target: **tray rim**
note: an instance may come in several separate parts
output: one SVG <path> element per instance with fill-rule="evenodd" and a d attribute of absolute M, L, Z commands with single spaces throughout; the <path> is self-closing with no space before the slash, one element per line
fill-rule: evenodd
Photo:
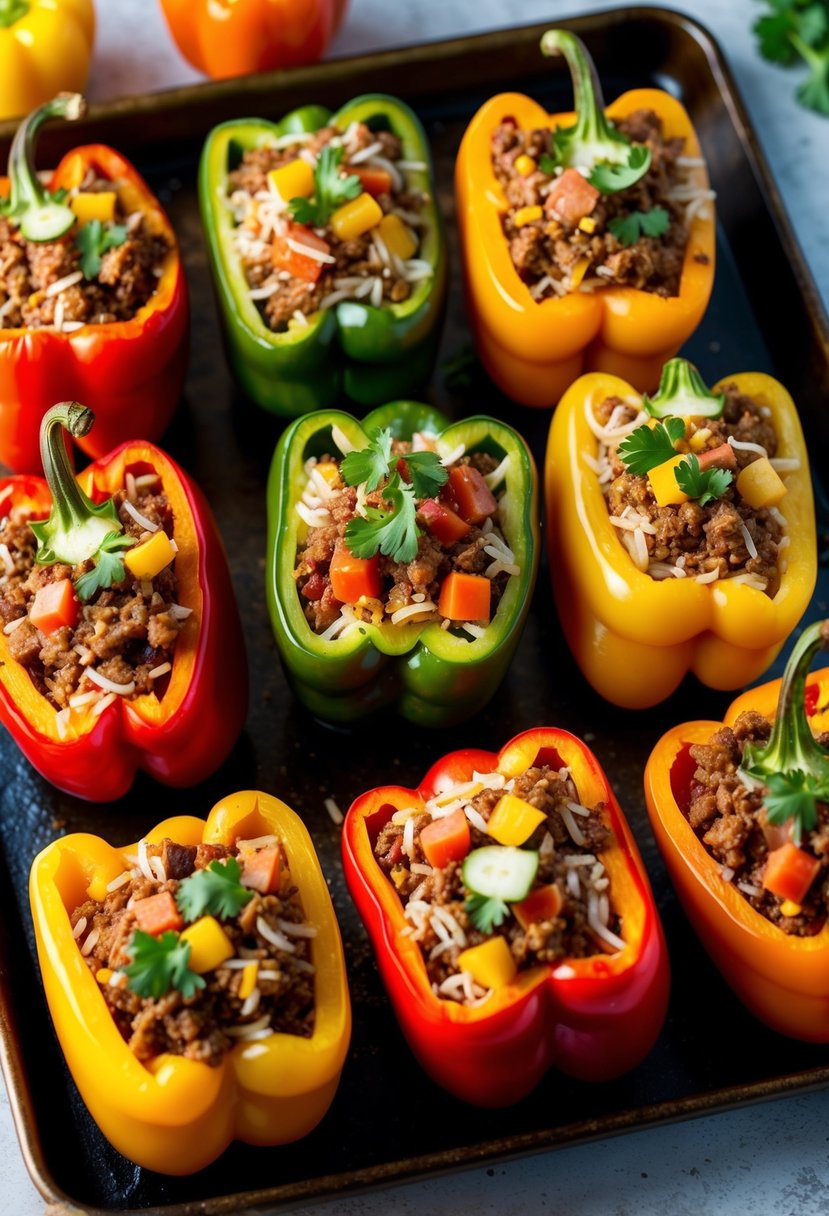
<path fill-rule="evenodd" d="M 120 1209 L 122 1216 L 141 1216 L 153 1211 L 165 1216 L 218 1216 L 267 1204 L 270 1210 L 284 1210 L 300 1202 L 323 1201 L 338 1193 L 353 1195 L 372 1190 L 527 1156 L 802 1093 L 829 1087 L 829 1063 L 779 1077 L 727 1086 L 680 1098 L 666 1100 L 596 1118 L 527 1132 L 276 1186 L 147 1208 Z M 228 117 L 248 113 L 238 99 L 273 97 L 292 89 L 313 89 L 319 80 L 330 87 L 351 81 L 365 71 L 382 71 L 404 60 L 428 63 L 474 52 L 497 51 L 536 42 L 552 22 L 548 20 L 330 59 L 315 65 L 157 90 L 90 106 L 88 116 L 72 127 L 72 145 L 79 143 L 76 136 L 150 115 L 204 109 L 218 102 L 228 103 Z M 807 313 L 814 342 L 823 354 L 822 389 L 829 394 L 829 317 L 739 89 L 719 43 L 708 27 L 687 12 L 663 6 L 606 9 L 559 19 L 554 23 L 581 32 L 646 23 L 676 29 L 700 46 L 786 254 Z M 111 1216 L 116 1209 L 80 1205 L 56 1184 L 46 1161 L 29 1083 L 20 1057 L 12 1047 L 17 1037 L 14 1008 L 0 985 L 0 1065 L 21 1153 L 30 1177 L 43 1199 L 69 1216 Z M 0 122 L 0 154 L 5 150 L 17 126 L 17 121 Z M 0 925 L 0 970 L 4 969 L 7 948 Z M 126 142 L 125 147 L 151 146 L 140 139 Z M 417 95 L 427 97 L 437 90 L 427 85 Z"/>

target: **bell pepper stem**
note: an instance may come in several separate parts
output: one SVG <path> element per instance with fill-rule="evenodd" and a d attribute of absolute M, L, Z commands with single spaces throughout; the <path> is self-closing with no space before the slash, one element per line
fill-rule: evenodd
<path fill-rule="evenodd" d="M 0 0 L 0 28 L 9 28 L 28 14 L 30 7 L 28 0 Z"/>
<path fill-rule="evenodd" d="M 627 160 L 630 149 L 629 141 L 605 118 L 602 88 L 594 64 L 582 40 L 567 30 L 548 30 L 541 38 L 541 52 L 547 56 L 562 55 L 566 61 L 572 78 L 574 93 L 574 106 L 577 118 L 574 126 L 556 131 L 555 143 L 566 164 L 591 167 L 600 160 L 621 163 Z"/>
<path fill-rule="evenodd" d="M 67 232 L 76 221 L 72 209 L 51 197 L 38 178 L 34 162 L 36 136 L 42 124 L 52 118 L 62 117 L 71 122 L 82 117 L 86 110 L 86 102 L 80 93 L 63 93 L 32 112 L 20 125 L 14 137 L 9 158 L 10 197 L 9 214 L 18 219 L 21 232 L 26 239 L 36 242 L 56 240 Z"/>
<path fill-rule="evenodd" d="M 651 398 L 643 394 L 642 402 L 644 409 L 653 417 L 663 419 L 669 416 L 717 418 L 721 416 L 725 403 L 725 394 L 713 394 L 709 391 L 697 369 L 688 361 L 682 358 L 674 358 L 664 364 L 657 394 Z"/>

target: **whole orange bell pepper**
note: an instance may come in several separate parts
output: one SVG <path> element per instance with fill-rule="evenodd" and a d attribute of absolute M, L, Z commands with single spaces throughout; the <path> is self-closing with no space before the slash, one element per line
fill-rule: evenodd
<path fill-rule="evenodd" d="M 306 920 L 318 930 L 311 947 L 315 976 L 315 1023 L 311 1038 L 276 1032 L 266 1039 L 236 1044 L 216 1067 L 175 1054 L 161 1054 L 145 1065 L 137 1059 L 120 1033 L 95 979 L 73 938 L 70 916 L 75 908 L 134 863 L 137 845 L 117 849 L 93 834 L 73 834 L 54 841 L 34 860 L 30 877 L 30 896 L 38 953 L 47 998 L 57 1034 L 78 1089 L 101 1131 L 121 1153 L 141 1166 L 170 1174 L 188 1174 L 209 1164 L 236 1138 L 259 1146 L 286 1143 L 305 1135 L 316 1126 L 333 1100 L 349 1044 L 351 1016 L 340 935 L 331 900 L 310 836 L 299 817 L 277 798 L 254 790 L 229 795 L 214 806 L 206 821 L 186 815 L 165 820 L 145 836 L 151 844 L 167 838 L 186 846 L 206 842 L 232 846 L 237 840 L 275 834 L 282 843 L 294 883 L 298 887 Z"/>
<path fill-rule="evenodd" d="M 782 1034 L 809 1041 L 829 1042 L 829 919 L 815 936 L 789 935 L 755 909 L 734 884 L 723 879 L 720 866 L 691 828 L 687 816 L 695 764 L 689 753 L 690 745 L 707 743 L 724 723 L 698 721 L 677 726 L 664 735 L 652 752 L 645 771 L 645 793 L 651 825 L 678 894 L 691 923 L 726 981 L 755 1016 Z M 732 727 L 742 712 L 753 710 L 776 722 L 768 747 L 762 750 L 762 765 L 767 771 L 785 774 L 808 771 L 812 777 L 823 775 L 824 801 L 829 795 L 829 752 L 818 745 L 811 732 L 829 730 L 829 667 L 806 676 L 816 651 L 827 644 L 826 624 L 816 623 L 803 632 L 793 652 L 784 677 L 742 694 L 726 711 L 724 724 Z"/>
<path fill-rule="evenodd" d="M 312 63 L 320 59 L 338 29 L 346 10 L 347 0 L 161 0 L 161 7 L 172 35 L 181 53 L 194 67 L 215 79 Z"/>
<path fill-rule="evenodd" d="M 595 70 L 581 41 L 570 33 L 550 30 L 541 42 L 544 53 L 566 55 L 574 79 L 576 112 L 549 115 L 535 100 L 518 93 L 499 94 L 487 101 L 474 116 L 463 138 L 456 163 L 457 208 L 469 315 L 478 352 L 490 376 L 506 394 L 522 404 L 540 407 L 554 406 L 570 383 L 585 371 L 606 371 L 629 379 L 642 392 L 656 388 L 662 365 L 695 330 L 706 309 L 713 285 L 715 254 L 715 223 L 713 199 L 697 211 L 691 222 L 678 295 L 670 298 L 630 287 L 610 286 L 589 292 L 576 291 L 536 301 L 513 264 L 501 221 L 508 202 L 493 169 L 491 139 L 497 125 L 510 116 L 522 130 L 575 127 L 578 138 L 601 153 L 613 156 L 620 137 L 606 121 L 627 117 L 640 108 L 651 109 L 661 118 L 665 139 L 683 138 L 685 157 L 701 158 L 699 142 L 687 112 L 678 100 L 660 89 L 638 89 L 621 94 L 605 111 Z M 694 183 L 701 191 L 709 187 L 707 172 L 702 163 L 693 169 Z"/>
<path fill-rule="evenodd" d="M 666 699 L 690 670 L 708 687 L 725 690 L 739 688 L 758 678 L 767 669 L 808 606 L 817 575 L 816 530 L 808 456 L 795 404 L 781 383 L 761 372 L 726 376 L 711 392 L 717 394 L 728 384 L 769 409 L 778 442 L 778 456 L 798 460 L 798 468 L 786 474 L 787 493 L 781 505 L 787 524 L 786 566 L 774 596 L 728 578 L 704 585 L 691 578 L 657 580 L 636 566 L 611 522 L 594 463 L 600 445 L 587 420 L 607 397 L 636 398 L 632 385 L 614 376 L 594 372 L 578 379 L 563 397 L 551 422 L 545 471 L 550 568 L 558 611 L 572 654 L 592 686 L 606 699 L 625 708 L 645 708 Z M 690 380 L 710 399 L 696 372 L 682 359 L 666 366 L 666 380 L 677 367 L 681 373 L 672 414 L 687 417 L 706 408 L 705 400 L 695 405 Z"/>

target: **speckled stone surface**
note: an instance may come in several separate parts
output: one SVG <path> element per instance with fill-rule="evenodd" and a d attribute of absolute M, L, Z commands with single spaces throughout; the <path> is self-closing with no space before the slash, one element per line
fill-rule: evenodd
<path fill-rule="evenodd" d="M 829 1092 L 799 1096 L 682 1124 L 645 1130 L 612 1140 L 419 1183 L 368 1196 L 300 1209 L 304 1216 L 325 1212 L 346 1216 L 378 1216 L 389 1213 L 517 1216 L 526 1213 L 563 1213 L 585 1216 L 647 1216 L 738 1213 L 748 1216 L 824 1216 L 829 1209 Z M 792 98 L 797 76 L 765 63 L 757 56 L 750 27 L 760 8 L 750 0 L 724 5 L 712 0 L 696 0 L 691 15 L 709 27 L 724 48 L 824 301 L 829 304 L 829 122 L 801 111 Z M 177 54 L 153 0 L 98 0 L 99 34 L 89 94 L 94 101 L 191 82 L 200 79 Z M 331 51 L 338 56 L 511 25 L 517 10 L 497 0 L 352 0 L 349 18 Z M 25 1173 L 4 1090 L 0 1097 L 0 1209 L 12 1216 L 37 1216 L 44 1204 Z M 627 5 L 523 0 L 519 15 L 521 23 Z"/>

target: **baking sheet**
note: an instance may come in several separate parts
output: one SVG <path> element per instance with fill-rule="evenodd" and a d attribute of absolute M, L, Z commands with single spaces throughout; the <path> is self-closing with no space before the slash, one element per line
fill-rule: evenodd
<path fill-rule="evenodd" d="M 43 164 L 74 143 L 103 137 L 131 155 L 165 202 L 181 238 L 193 302 L 193 349 L 186 398 L 164 444 L 196 476 L 216 512 L 229 555 L 247 639 L 252 691 L 247 728 L 229 761 L 209 781 L 189 791 L 170 791 L 142 777 L 119 805 L 93 806 L 57 793 L 33 771 L 5 735 L 0 744 L 0 1049 L 27 1163 L 44 1196 L 95 1213 L 162 1209 L 170 1216 L 271 1206 L 563 1144 L 828 1083 L 829 1049 L 790 1042 L 758 1026 L 734 999 L 685 923 L 647 826 L 640 780 L 644 760 L 667 722 L 718 716 L 730 698 L 688 683 L 662 707 L 636 715 L 604 704 L 582 681 L 558 630 L 544 563 L 523 641 L 507 679 L 490 707 L 469 723 L 434 735 L 385 717 L 348 734 L 319 726 L 293 702 L 278 664 L 264 602 L 265 478 L 281 423 L 250 405 L 234 387 L 224 362 L 195 199 L 195 170 L 201 141 L 214 121 L 250 113 L 275 118 L 305 100 L 339 104 L 360 91 L 388 90 L 413 102 L 424 121 L 435 152 L 440 198 L 449 229 L 452 285 L 445 334 L 428 397 L 452 413 L 489 412 L 505 417 L 527 437 L 541 462 L 549 415 L 506 403 L 469 358 L 453 218 L 452 165 L 463 127 L 482 100 L 496 91 L 520 87 L 557 110 L 569 108 L 569 79 L 536 51 L 541 25 L 382 54 L 240 82 L 203 85 L 96 110 L 82 135 L 76 128 L 45 132 Z M 41 994 L 25 887 L 31 859 L 59 831 L 91 830 L 125 844 L 171 813 L 204 814 L 226 791 L 253 786 L 275 792 L 303 815 L 316 841 L 342 927 L 354 1010 L 353 1045 L 333 1107 L 319 1128 L 299 1145 L 269 1149 L 234 1145 L 209 1170 L 173 1180 L 135 1167 L 110 1148 L 84 1109 L 62 1060 Z M 413 1060 L 393 1018 L 364 933 L 343 884 L 338 834 L 323 804 L 332 796 L 344 810 L 363 789 L 389 782 L 414 785 L 437 756 L 459 746 L 497 748 L 516 731 L 537 724 L 562 725 L 588 739 L 613 782 L 642 850 L 660 907 L 673 963 L 673 992 L 667 1024 L 651 1056 L 632 1074 L 608 1085 L 587 1087 L 551 1072 L 533 1095 L 508 1111 L 482 1112 L 458 1103 L 429 1081 Z M 691 110 L 719 196 L 718 272 L 711 308 L 686 351 L 709 382 L 743 369 L 770 371 L 786 383 L 798 401 L 814 451 L 825 451 L 829 435 L 829 327 L 719 53 L 705 32 L 688 19 L 656 10 L 632 10 L 562 22 L 583 36 L 596 57 L 608 100 L 628 87 L 656 84 L 677 94 Z M 824 499 L 821 584 L 807 619 L 829 611 Z"/>

